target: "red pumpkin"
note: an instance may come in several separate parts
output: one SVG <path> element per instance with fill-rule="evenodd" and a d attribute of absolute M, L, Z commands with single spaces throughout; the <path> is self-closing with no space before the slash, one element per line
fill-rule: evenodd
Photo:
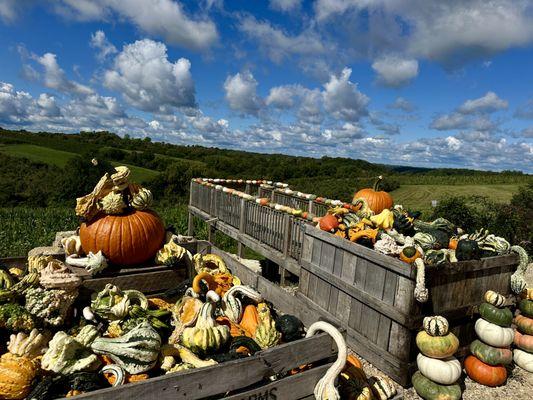
<path fill-rule="evenodd" d="M 483 362 L 473 355 L 470 355 L 465 359 L 464 364 L 465 371 L 471 379 L 483 385 L 493 387 L 502 385 L 507 380 L 507 370 L 503 365 L 492 366 Z"/>
<path fill-rule="evenodd" d="M 379 191 L 379 185 L 382 179 L 382 176 L 379 176 L 373 188 L 368 188 L 362 189 L 355 193 L 354 197 L 354 201 L 359 198 L 363 198 L 367 203 L 370 209 L 376 214 L 380 213 L 385 209 L 390 209 L 393 205 L 393 200 L 392 196 L 388 193 L 383 191 Z"/>
<path fill-rule="evenodd" d="M 326 231 L 331 232 L 335 231 L 338 227 L 339 223 L 336 217 L 331 214 L 327 214 L 321 218 L 319 224 L 320 229 Z"/>
<path fill-rule="evenodd" d="M 89 223 L 83 223 L 80 228 L 80 239 L 84 253 L 101 251 L 110 262 L 120 265 L 136 265 L 147 261 L 154 257 L 156 253 L 164 244 L 165 230 L 163 223 L 157 214 L 151 211 L 136 211 L 121 215 L 102 215 Z"/>

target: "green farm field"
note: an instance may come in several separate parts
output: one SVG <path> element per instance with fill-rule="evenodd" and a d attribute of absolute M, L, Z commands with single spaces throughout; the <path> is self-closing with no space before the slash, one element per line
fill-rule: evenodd
<path fill-rule="evenodd" d="M 44 163 L 62 168 L 66 165 L 69 159 L 76 156 L 75 153 L 58 150 L 46 147 L 28 144 L 13 144 L 9 145 L 0 145 L 0 152 L 15 157 L 25 158 L 35 162 L 39 162 Z M 153 170 L 132 165 L 116 162 L 111 162 L 113 166 L 124 165 L 129 167 L 132 173 L 133 179 L 140 182 L 146 181 L 152 178 L 158 174 L 158 172 Z"/>
<path fill-rule="evenodd" d="M 431 206 L 431 201 L 436 200 L 438 201 L 451 196 L 484 196 L 498 203 L 508 203 L 514 194 L 518 191 L 519 185 L 513 184 L 506 185 L 504 184 L 497 184 L 493 185 L 403 185 L 391 193 L 396 204 L 400 204 L 411 209 L 422 210 L 428 210 Z"/>

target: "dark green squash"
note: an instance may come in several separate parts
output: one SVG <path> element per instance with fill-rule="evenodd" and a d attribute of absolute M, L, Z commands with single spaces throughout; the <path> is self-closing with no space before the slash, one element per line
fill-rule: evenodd
<path fill-rule="evenodd" d="M 479 340 L 474 340 L 470 345 L 470 352 L 479 359 L 485 363 L 494 366 L 502 364 L 506 365 L 512 363 L 513 357 L 512 351 L 507 348 L 498 348 L 490 346 L 486 344 Z"/>
<path fill-rule="evenodd" d="M 479 311 L 483 319 L 494 324 L 504 327 L 508 327 L 511 325 L 513 318 L 513 313 L 507 308 L 499 308 L 485 302 L 483 302 L 479 307 Z"/>
<path fill-rule="evenodd" d="M 68 383 L 70 390 L 75 390 L 83 392 L 88 392 L 100 389 L 106 387 L 110 386 L 108 382 L 99 374 L 96 372 L 79 372 L 68 376 Z"/>
<path fill-rule="evenodd" d="M 445 385 L 438 384 L 430 380 L 419 371 L 417 371 L 412 377 L 412 382 L 415 389 L 419 396 L 426 400 L 460 400 L 462 395 L 459 384 Z"/>
<path fill-rule="evenodd" d="M 404 235 L 413 236 L 415 232 L 414 228 L 414 224 L 407 214 L 394 210 L 394 217 L 393 228 L 398 232 Z"/>
<path fill-rule="evenodd" d="M 275 322 L 276 324 L 276 328 L 282 335 L 282 340 L 285 342 L 289 342 L 300 339 L 304 336 L 304 326 L 301 320 L 294 316 L 289 314 L 285 314 L 278 317 Z"/>
<path fill-rule="evenodd" d="M 522 314 L 530 318 L 533 318 L 533 300 L 524 299 L 519 302 L 518 307 Z"/>
<path fill-rule="evenodd" d="M 250 353 L 252 355 L 261 350 L 261 348 L 257 342 L 253 339 L 249 337 L 245 336 L 237 336 L 232 339 L 232 341 L 230 347 L 230 351 L 237 351 L 239 347 L 245 347 Z"/>
<path fill-rule="evenodd" d="M 481 255 L 479 247 L 477 242 L 473 240 L 465 239 L 461 239 L 457 244 L 456 253 L 456 257 L 459 261 L 474 260 L 479 260 Z"/>
<path fill-rule="evenodd" d="M 434 249 L 438 250 L 439 249 L 446 249 L 449 247 L 450 237 L 445 231 L 436 229 L 429 232 L 432 236 L 433 235 L 436 239 L 434 246 Z"/>
<path fill-rule="evenodd" d="M 51 400 L 62 397 L 66 394 L 65 378 L 61 376 L 45 376 L 40 378 L 30 393 L 26 398 L 26 400 Z"/>

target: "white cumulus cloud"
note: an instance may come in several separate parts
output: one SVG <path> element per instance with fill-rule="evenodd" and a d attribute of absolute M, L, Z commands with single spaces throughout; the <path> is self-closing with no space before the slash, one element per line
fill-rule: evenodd
<path fill-rule="evenodd" d="M 356 84 L 349 80 L 352 72 L 350 68 L 344 68 L 339 76 L 331 75 L 329 82 L 323 85 L 325 90 L 323 94 L 324 104 L 325 109 L 335 118 L 339 119 L 343 119 L 347 121 L 357 121 L 359 118 L 368 114 L 367 106 L 370 100 L 367 96 L 359 91 Z"/>
<path fill-rule="evenodd" d="M 104 83 L 107 88 L 119 91 L 128 103 L 141 110 L 153 112 L 168 113 L 174 108 L 196 107 L 194 82 L 190 71 L 191 63 L 187 58 L 181 58 L 172 63 L 168 60 L 167 49 L 163 43 L 147 39 L 143 39 L 127 45 L 123 49 L 115 58 L 113 68 L 104 73 Z"/>
<path fill-rule="evenodd" d="M 373 62 L 372 67 L 377 74 L 377 78 L 378 82 L 386 86 L 393 87 L 399 87 L 407 84 L 418 75 L 418 61 L 414 59 L 407 59 L 396 56 L 383 56 Z"/>
<path fill-rule="evenodd" d="M 250 71 L 243 71 L 232 76 L 228 76 L 224 83 L 225 97 L 231 109 L 238 111 L 244 114 L 257 115 L 262 105 L 262 100 L 257 94 L 257 89 L 258 83 Z"/>
<path fill-rule="evenodd" d="M 91 39 L 90 43 L 91 47 L 92 47 L 98 50 L 97 57 L 100 61 L 104 61 L 107 57 L 117 53 L 117 49 L 107 38 L 105 34 L 102 30 L 98 30 L 93 34 L 91 35 Z"/>
<path fill-rule="evenodd" d="M 464 114 L 485 113 L 491 113 L 499 110 L 503 110 L 508 108 L 508 101 L 499 98 L 494 92 L 490 91 L 483 96 L 479 98 L 465 101 L 459 108 L 458 111 Z"/>

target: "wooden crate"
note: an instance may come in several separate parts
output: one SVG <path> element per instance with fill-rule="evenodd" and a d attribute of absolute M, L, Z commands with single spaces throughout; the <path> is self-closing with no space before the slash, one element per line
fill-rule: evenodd
<path fill-rule="evenodd" d="M 331 320 L 347 330 L 347 343 L 363 357 L 388 374 L 403 386 L 409 385 L 412 372 L 417 368 L 415 362 L 417 351 L 414 339 L 424 316 L 440 314 L 449 319 L 451 331 L 457 335 L 462 345 L 459 354 L 465 351 L 465 346 L 475 339 L 473 314 L 479 305 L 486 290 L 491 289 L 506 295 L 510 294 L 510 277 L 517 267 L 518 261 L 516 255 L 509 255 L 443 265 L 435 269 L 426 268 L 426 284 L 430 294 L 429 301 L 422 305 L 414 300 L 415 272 L 408 264 L 310 226 L 305 226 L 301 260 L 300 286 L 298 295 L 306 307 Z"/>

